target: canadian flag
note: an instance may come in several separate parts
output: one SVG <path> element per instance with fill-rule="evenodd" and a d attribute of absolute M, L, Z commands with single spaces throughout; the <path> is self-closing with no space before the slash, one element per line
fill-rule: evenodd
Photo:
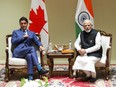
<path fill-rule="evenodd" d="M 29 29 L 35 32 L 36 33 L 40 34 L 41 36 L 41 40 L 43 45 L 45 49 L 45 53 L 47 51 L 48 47 L 48 20 L 47 13 L 45 5 L 45 1 L 43 0 L 32 0 L 31 2 L 31 6 L 29 18 Z"/>

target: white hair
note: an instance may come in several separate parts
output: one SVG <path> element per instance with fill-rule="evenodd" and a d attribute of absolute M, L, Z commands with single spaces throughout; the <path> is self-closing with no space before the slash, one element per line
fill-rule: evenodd
<path fill-rule="evenodd" d="M 84 20 L 84 23 L 83 23 L 85 26 L 85 23 L 91 23 L 89 24 L 93 25 L 91 21 L 88 19 Z"/>

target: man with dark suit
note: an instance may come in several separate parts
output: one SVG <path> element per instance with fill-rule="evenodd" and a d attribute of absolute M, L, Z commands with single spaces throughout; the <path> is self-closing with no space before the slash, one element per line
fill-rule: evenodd
<path fill-rule="evenodd" d="M 23 17 L 21 17 L 19 21 L 20 27 L 20 29 L 16 30 L 13 31 L 12 36 L 11 43 L 12 41 L 12 46 L 17 46 L 12 50 L 13 54 L 13 57 L 20 58 L 22 58 L 26 59 L 27 63 L 29 77 L 28 78 L 29 80 L 33 80 L 33 72 L 34 74 L 33 70 L 33 66 L 36 65 L 38 70 L 38 72 L 40 75 L 45 74 L 48 72 L 47 70 L 43 69 L 38 61 L 38 59 L 35 48 L 32 46 L 32 42 L 33 42 L 38 46 L 40 50 L 44 50 L 44 47 L 43 47 L 41 42 L 40 42 L 36 36 L 37 35 L 33 32 L 27 29 L 28 23 L 28 22 L 27 18 Z"/>

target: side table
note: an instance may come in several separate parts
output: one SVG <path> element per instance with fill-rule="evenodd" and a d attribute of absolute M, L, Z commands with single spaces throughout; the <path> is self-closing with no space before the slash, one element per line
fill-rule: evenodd
<path fill-rule="evenodd" d="M 46 54 L 47 58 L 47 63 L 49 67 L 49 77 L 53 76 L 52 75 L 53 70 L 54 66 L 54 58 L 68 58 L 69 65 L 68 68 L 68 76 L 71 77 L 72 77 L 72 67 L 73 63 L 74 59 L 73 61 L 74 57 L 74 53 L 69 53 L 55 52 L 51 52 Z"/>

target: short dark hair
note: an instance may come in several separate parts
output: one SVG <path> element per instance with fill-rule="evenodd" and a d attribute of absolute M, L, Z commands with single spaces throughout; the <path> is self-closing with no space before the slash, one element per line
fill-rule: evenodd
<path fill-rule="evenodd" d="M 28 19 L 26 17 L 22 17 L 19 19 L 19 23 L 23 20 L 25 20 L 28 24 Z"/>

